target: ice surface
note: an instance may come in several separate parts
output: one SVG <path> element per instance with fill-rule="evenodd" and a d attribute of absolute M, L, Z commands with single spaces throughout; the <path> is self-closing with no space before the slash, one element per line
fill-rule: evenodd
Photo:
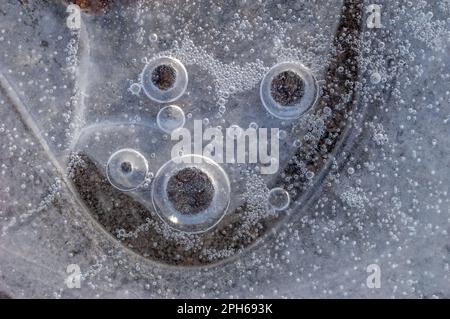
<path fill-rule="evenodd" d="M 369 1 L 348 0 L 284 1 L 197 1 L 195 5 L 186 1 L 139 1 L 127 5 L 116 2 L 102 12 L 82 13 L 82 29 L 73 32 L 66 27 L 66 5 L 57 1 L 32 0 L 28 1 L 3 0 L 0 7 L 0 290 L 12 297 L 117 297 L 134 298 L 177 297 L 397 297 L 450 298 L 449 132 L 450 118 L 450 3 L 446 1 L 381 1 L 382 27 L 374 30 L 367 27 Z M 250 166 L 238 169 L 225 165 L 232 183 L 233 209 L 246 203 L 246 223 L 276 219 L 263 225 L 269 230 L 238 252 L 224 245 L 215 251 L 213 244 L 200 252 L 205 259 L 217 264 L 187 267 L 142 254 L 138 247 L 128 247 L 108 225 L 108 207 L 117 202 L 98 190 L 92 197 L 100 202 L 94 212 L 72 180 L 75 166 L 84 161 L 73 153 L 83 150 L 103 171 L 110 155 L 124 147 L 135 148 L 144 153 L 154 174 L 170 157 L 167 136 L 157 128 L 156 117 L 162 105 L 148 99 L 142 91 L 129 89 L 140 82 L 141 69 L 154 57 L 170 55 L 182 61 L 190 75 L 187 92 L 176 102 L 186 114 L 186 127 L 191 128 L 196 118 L 211 126 L 249 125 L 253 122 L 262 127 L 280 127 L 288 133 L 281 148 L 281 172 L 273 177 L 262 176 Z M 299 61 L 310 68 L 319 81 L 321 97 L 317 109 L 294 122 L 279 121 L 266 112 L 259 98 L 259 85 L 265 73 L 278 62 Z M 143 227 L 126 230 L 138 234 L 158 234 L 154 242 L 163 245 L 162 240 L 178 243 L 188 251 L 201 247 L 204 238 L 175 234 L 161 225 L 130 213 L 124 217 Z M 290 192 L 292 204 L 286 213 L 267 212 L 264 203 L 270 188 L 281 186 Z M 65 283 L 69 264 L 79 264 L 82 274 L 81 289 L 70 289 Z M 366 285 L 368 265 L 378 264 L 381 271 L 381 288 L 371 289 Z M 148 185 L 130 195 L 138 204 L 132 207 L 151 207 L 145 192 L 151 187 L 151 175 Z M 350 14 L 346 8 L 357 5 Z"/>

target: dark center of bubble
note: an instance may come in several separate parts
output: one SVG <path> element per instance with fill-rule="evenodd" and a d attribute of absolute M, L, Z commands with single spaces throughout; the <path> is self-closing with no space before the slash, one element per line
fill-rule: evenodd
<path fill-rule="evenodd" d="M 132 166 L 130 162 L 122 162 L 121 164 L 121 168 L 122 172 L 127 174 L 131 172 L 132 170 Z"/>
<path fill-rule="evenodd" d="M 292 71 L 284 71 L 275 76 L 272 81 L 271 86 L 271 94 L 274 100 L 281 105 L 286 106 L 292 106 L 299 103 L 304 94 L 304 84 L 303 80 L 299 75 Z"/>
<path fill-rule="evenodd" d="M 153 70 L 151 79 L 154 85 L 161 90 L 165 91 L 166 90 L 170 89 L 174 84 L 176 79 L 176 70 L 171 66 L 163 64 L 158 66 Z"/>
<path fill-rule="evenodd" d="M 168 182 L 167 189 L 168 198 L 176 210 L 184 214 L 194 214 L 202 211 L 208 208 L 213 199 L 215 190 L 210 178 L 201 170 L 197 168 L 192 167 L 190 168 L 184 168 L 171 177 Z"/>

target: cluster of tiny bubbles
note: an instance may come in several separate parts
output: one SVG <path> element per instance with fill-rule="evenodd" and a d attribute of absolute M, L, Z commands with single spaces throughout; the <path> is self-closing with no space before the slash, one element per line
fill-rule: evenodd
<path fill-rule="evenodd" d="M 106 173 L 108 181 L 116 188 L 122 191 L 131 191 L 137 188 L 143 184 L 148 176 L 148 165 L 147 161 L 143 155 L 134 149 L 121 149 L 110 156 L 106 166 Z"/>
<path fill-rule="evenodd" d="M 225 106 L 230 96 L 234 94 L 252 89 L 257 85 L 267 69 L 262 61 L 258 59 L 254 62 L 241 65 L 234 63 L 224 63 L 214 57 L 203 47 L 196 45 L 187 36 L 183 41 L 172 50 L 167 52 L 167 54 L 175 56 L 188 65 L 197 65 L 201 68 L 209 73 L 214 79 L 214 85 L 216 89 L 216 96 L 219 109 L 216 115 L 219 119 L 226 111 Z"/>
<path fill-rule="evenodd" d="M 289 206 L 290 202 L 290 198 L 289 194 L 285 189 L 279 187 L 271 189 L 268 195 L 268 203 L 270 207 L 271 208 L 276 211 L 281 211 L 286 210 Z"/>
<path fill-rule="evenodd" d="M 150 187 L 152 180 L 154 176 L 154 173 L 152 172 L 148 172 L 146 177 L 145 178 L 144 182 L 138 187 L 144 189 L 148 189 Z"/>
<path fill-rule="evenodd" d="M 227 92 L 219 92 L 219 96 L 220 96 L 217 102 L 218 106 L 218 111 L 216 115 L 216 118 L 220 118 L 223 117 L 223 116 L 226 111 L 226 104 L 228 101 L 229 95 L 231 95 Z"/>
<path fill-rule="evenodd" d="M 185 122 L 185 115 L 183 111 L 179 106 L 175 105 L 164 106 L 158 113 L 157 116 L 157 124 L 160 129 L 165 132 L 169 134 L 173 131 L 184 126 Z"/>

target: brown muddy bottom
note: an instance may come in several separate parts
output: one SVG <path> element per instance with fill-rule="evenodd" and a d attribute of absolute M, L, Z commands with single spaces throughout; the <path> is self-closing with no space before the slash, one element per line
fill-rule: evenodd
<path fill-rule="evenodd" d="M 126 246 L 142 256 L 161 263 L 173 265 L 193 266 L 204 265 L 217 262 L 249 246 L 259 238 L 271 227 L 273 220 L 269 219 L 247 224 L 244 232 L 239 222 L 241 216 L 245 216 L 245 206 L 233 212 L 224 218 L 214 230 L 203 234 L 185 234 L 171 229 L 151 210 L 127 193 L 118 190 L 110 184 L 105 176 L 102 166 L 98 165 L 82 152 L 78 156 L 81 160 L 71 168 L 71 177 L 81 199 L 85 204 L 92 215 L 104 229 L 118 239 Z M 195 181 L 189 185 L 194 187 L 194 191 L 203 189 L 207 194 L 205 198 L 209 199 L 209 194 L 214 192 L 214 188 L 203 175 L 203 172 L 183 172 L 182 180 L 189 175 L 196 174 Z M 150 195 L 150 191 L 142 190 Z M 201 203 L 208 202 L 201 199 Z M 205 204 L 201 204 L 199 209 Z"/>
<path fill-rule="evenodd" d="M 165 91 L 173 87 L 174 84 L 176 80 L 176 70 L 172 67 L 168 65 L 159 65 L 153 70 L 151 78 L 152 82 L 155 86 L 161 90 Z"/>
<path fill-rule="evenodd" d="M 109 8 L 115 1 L 113 0 L 64 0 L 63 2 L 65 3 L 78 5 L 82 10 L 90 12 L 98 12 Z"/>
<path fill-rule="evenodd" d="M 274 100 L 278 103 L 283 106 L 292 106 L 298 104 L 303 96 L 305 87 L 303 79 L 299 75 L 292 71 L 284 71 L 274 77 L 271 83 L 271 94 Z"/>
<path fill-rule="evenodd" d="M 214 196 L 214 187 L 209 177 L 204 172 L 197 168 L 193 167 L 189 167 L 181 170 L 170 178 L 167 185 L 167 192 L 168 198 L 174 208 L 178 211 L 184 214 L 195 214 L 207 209 L 210 205 Z"/>

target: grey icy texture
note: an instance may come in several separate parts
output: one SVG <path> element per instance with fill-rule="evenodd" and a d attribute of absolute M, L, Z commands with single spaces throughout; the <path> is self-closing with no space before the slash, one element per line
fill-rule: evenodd
<path fill-rule="evenodd" d="M 366 10 L 373 1 L 341 0 L 285 1 L 280 0 L 186 1 L 117 1 L 96 12 L 83 11 L 81 30 L 73 31 L 67 28 L 67 4 L 54 0 L 0 0 L 0 295 L 15 298 L 84 298 L 249 297 L 450 298 L 450 4 L 449 0 L 427 1 L 380 0 L 382 28 L 368 29 Z M 286 133 L 281 156 L 291 157 L 296 148 L 302 149 L 302 141 L 319 139 L 331 145 L 340 132 L 323 122 L 341 112 L 340 122 L 352 127 L 344 144 L 332 154 L 318 146 L 316 150 L 329 165 L 323 174 L 300 161 L 294 174 L 282 170 L 273 178 L 261 178 L 251 167 L 246 174 L 227 168 L 233 190 L 232 209 L 246 202 L 254 219 L 266 218 L 263 203 L 268 188 L 281 185 L 291 192 L 293 202 L 271 231 L 248 247 L 198 251 L 209 263 L 188 267 L 165 263 L 140 254 L 138 248 L 125 245 L 115 233 L 102 228 L 72 182 L 72 167 L 82 160 L 72 153 L 89 144 L 84 150 L 102 168 L 111 153 L 124 146 L 137 147 L 147 156 L 152 174 L 167 160 L 167 136 L 151 134 L 160 105 L 151 101 L 141 92 L 131 90 L 146 62 L 159 55 L 172 55 L 183 62 L 190 76 L 188 89 L 178 103 L 185 112 L 187 128 L 194 118 L 225 127 L 235 123 L 247 128 L 252 121 L 262 127 L 282 127 Z M 266 72 L 277 62 L 299 61 L 311 69 L 318 81 L 324 107 L 319 113 L 306 115 L 295 126 L 275 119 L 266 113 L 259 98 L 259 83 Z M 158 239 L 151 243 L 156 249 L 166 237 L 187 251 L 201 245 L 201 238 L 186 238 L 158 227 Z M 66 286 L 69 264 L 79 265 L 82 275 L 80 289 Z M 372 289 L 367 286 L 368 266 L 374 264 L 381 268 L 381 288 Z M 346 8 L 354 4 L 355 23 L 338 29 Z M 309 180 L 310 197 L 295 196 L 300 181 Z M 103 210 L 94 213 L 107 214 L 111 198 L 97 194 Z M 331 68 L 335 77 L 349 77 L 339 85 L 325 75 Z M 113 126 L 117 136 L 105 132 Z M 145 207 L 149 202 L 135 194 Z M 342 49 L 354 45 L 351 53 Z M 339 93 L 340 101 L 329 97 Z"/>

